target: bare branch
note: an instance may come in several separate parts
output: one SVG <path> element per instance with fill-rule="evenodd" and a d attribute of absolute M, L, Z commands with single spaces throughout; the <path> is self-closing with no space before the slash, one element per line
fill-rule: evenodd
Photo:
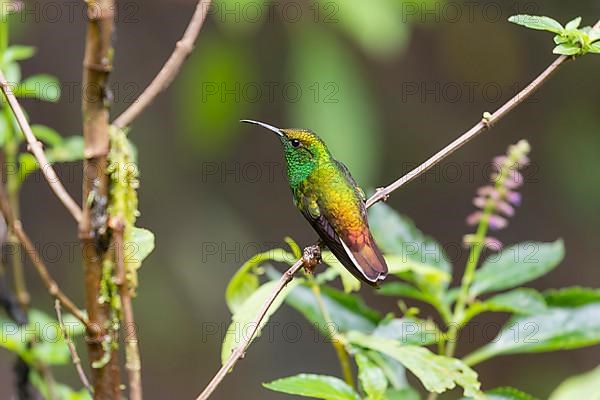
<path fill-rule="evenodd" d="M 35 157 L 45 178 L 53 191 L 75 219 L 76 221 L 80 221 L 82 213 L 81 209 L 75 201 L 68 193 L 64 187 L 55 171 L 47 159 L 43 150 L 42 142 L 38 141 L 33 132 L 21 107 L 3 73 L 0 70 L 0 83 L 1 89 L 28 143 L 28 149 Z"/>
<path fill-rule="evenodd" d="M 129 398 L 132 400 L 142 400 L 141 365 L 137 334 L 137 330 L 134 319 L 131 295 L 128 285 L 125 260 L 124 223 L 121 219 L 117 219 L 111 222 L 111 226 L 113 230 L 115 249 L 117 283 L 119 287 L 119 293 L 121 300 L 121 305 L 123 316 L 123 328 L 124 334 L 126 362 L 125 367 L 127 371 L 129 383 Z"/>
<path fill-rule="evenodd" d="M 212 0 L 200 0 L 181 40 L 178 41 L 174 50 L 169 58 L 156 76 L 139 97 L 120 115 L 113 121 L 113 125 L 119 128 L 123 128 L 130 124 L 135 118 L 149 106 L 160 93 L 167 89 L 180 70 L 182 65 L 191 53 L 194 47 L 195 42 L 206 18 Z"/>
<path fill-rule="evenodd" d="M 292 280 L 295 273 L 306 263 L 310 263 L 313 261 L 306 258 L 306 250 L 305 256 L 290 267 L 279 279 L 278 283 L 260 309 L 251 325 L 252 329 L 248 335 L 243 335 L 243 339 L 239 346 L 234 349 L 226 362 L 222 366 L 201 394 L 197 398 L 197 400 L 207 400 L 222 381 L 226 375 L 244 355 L 259 327 L 261 322 L 267 313 L 270 307 L 278 296 L 288 283 Z"/>
<path fill-rule="evenodd" d="M 78 354 L 75 346 L 71 339 L 65 326 L 63 320 L 60 301 L 57 299 L 55 302 L 55 309 L 60 328 L 71 355 L 72 360 L 77 372 L 81 382 L 90 394 L 93 395 L 93 390 L 86 375 L 81 363 L 81 360 Z"/>
<path fill-rule="evenodd" d="M 55 280 L 51 276 L 35 247 L 28 236 L 23 229 L 20 221 L 15 218 L 5 193 L 2 185 L 0 185 L 0 209 L 7 223 L 12 229 L 19 242 L 32 262 L 37 272 L 47 289 L 50 295 L 62 303 L 64 307 L 85 325 L 88 326 L 89 322 L 85 316 L 75 304 L 60 288 Z"/>

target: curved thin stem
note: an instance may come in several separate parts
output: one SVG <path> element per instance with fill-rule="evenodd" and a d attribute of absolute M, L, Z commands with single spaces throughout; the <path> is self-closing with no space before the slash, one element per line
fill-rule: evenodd
<path fill-rule="evenodd" d="M 13 93 L 12 90 L 3 73 L 0 70 L 0 83 L 1 89 L 28 143 L 28 149 L 35 157 L 46 180 L 55 194 L 75 219 L 76 221 L 80 221 L 82 213 L 81 209 L 74 199 L 69 195 L 55 171 L 47 159 L 41 144 L 35 136 L 19 103 Z"/>
<path fill-rule="evenodd" d="M 212 0 L 200 0 L 182 38 L 176 43 L 176 47 L 167 61 L 153 80 L 136 100 L 120 115 L 113 121 L 113 125 L 119 128 L 123 128 L 128 125 L 151 104 L 160 93 L 167 89 L 175 77 L 179 72 L 183 63 L 191 53 L 194 47 L 195 42 L 206 18 Z"/>

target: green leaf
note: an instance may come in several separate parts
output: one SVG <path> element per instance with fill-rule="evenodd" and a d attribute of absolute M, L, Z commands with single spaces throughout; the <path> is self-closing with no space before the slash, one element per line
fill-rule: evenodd
<path fill-rule="evenodd" d="M 458 359 L 437 355 L 423 347 L 408 345 L 403 345 L 397 341 L 364 334 L 353 330 L 346 335 L 348 340 L 355 345 L 383 353 L 399 361 L 409 370 L 417 376 L 427 390 L 431 392 L 441 393 L 452 389 L 458 385 L 463 387 L 465 395 L 479 399 L 483 398 L 479 389 L 480 385 L 477 378 L 477 373 Z"/>
<path fill-rule="evenodd" d="M 227 330 L 225 338 L 222 345 L 221 357 L 224 364 L 233 350 L 239 346 L 243 340 L 247 338 L 253 328 L 257 312 L 271 294 L 274 288 L 278 285 L 278 281 L 271 281 L 264 284 L 260 287 L 249 297 L 232 317 L 232 322 Z M 294 280 L 287 285 L 276 298 L 260 323 L 256 333 L 250 342 L 260 336 L 261 330 L 268 321 L 270 317 L 280 306 L 290 291 L 299 284 L 299 280 Z"/>
<path fill-rule="evenodd" d="M 562 33 L 564 29 L 560 23 L 553 19 L 549 17 L 543 16 L 537 16 L 527 15 L 521 14 L 523 15 L 515 15 L 510 17 L 508 21 L 516 24 L 524 26 L 531 29 L 542 30 L 553 32 L 558 34 Z"/>
<path fill-rule="evenodd" d="M 63 139 L 61 135 L 54 129 L 44 125 L 35 124 L 30 126 L 36 138 L 51 146 L 56 146 L 60 145 Z"/>
<path fill-rule="evenodd" d="M 500 387 L 484 392 L 487 396 L 487 400 L 538 400 L 532 396 L 517 389 L 510 387 Z M 465 398 L 464 398 L 460 400 L 470 400 Z"/>
<path fill-rule="evenodd" d="M 85 388 L 78 391 L 74 390 L 68 386 L 57 382 L 52 382 L 52 391 L 50 392 L 47 382 L 35 371 L 31 371 L 29 377 L 30 380 L 33 385 L 40 393 L 44 399 L 49 399 L 53 398 L 63 400 L 92 400 L 91 396 Z M 54 395 L 54 398 L 50 395 Z"/>
<path fill-rule="evenodd" d="M 358 368 L 358 377 L 363 389 L 367 395 L 369 400 L 382 400 L 388 385 L 388 383 L 384 373 L 380 367 L 379 367 L 365 355 L 361 353 L 357 353 L 355 358 Z"/>
<path fill-rule="evenodd" d="M 353 329 L 369 332 L 373 330 L 381 318 L 377 312 L 368 307 L 360 297 L 350 295 L 332 288 L 325 286 L 321 286 L 321 293 L 323 302 L 331 315 L 335 331 L 343 332 Z M 313 293 L 311 289 L 304 284 L 295 288 L 293 292 L 288 296 L 287 303 L 300 312 L 316 327 L 326 334 L 329 334 L 331 328 L 326 323 Z"/>
<path fill-rule="evenodd" d="M 263 386 L 271 390 L 283 393 L 308 397 L 327 400 L 360 400 L 359 395 L 349 386 L 341 380 L 335 377 L 322 375 L 308 374 L 300 374 L 295 376 L 279 379 L 268 383 L 264 383 Z"/>
<path fill-rule="evenodd" d="M 5 69 L 4 73 L 7 81 L 11 86 L 14 89 L 15 86 L 20 82 L 21 78 L 21 69 L 18 63 L 14 62 L 8 64 L 4 67 Z"/>
<path fill-rule="evenodd" d="M 403 261 L 413 261 L 419 264 L 435 267 L 449 275 L 452 271 L 452 267 L 446 255 L 442 246 L 433 239 L 423 234 L 408 217 L 402 215 L 386 204 L 379 203 L 369 208 L 369 222 L 373 235 L 381 249 L 386 254 L 399 255 L 403 257 Z"/>
<path fill-rule="evenodd" d="M 386 355 L 376 351 L 368 350 L 361 350 L 371 361 L 381 368 L 387 379 L 394 389 L 403 389 L 409 387 L 404 366 L 396 360 Z"/>
<path fill-rule="evenodd" d="M 474 298 L 480 294 L 507 289 L 515 287 L 544 275 L 556 267 L 562 260 L 564 256 L 564 243 L 560 239 L 552 243 L 525 242 L 506 248 L 496 255 L 492 255 L 485 260 L 481 268 L 476 272 L 473 284 L 470 290 L 470 296 Z"/>
<path fill-rule="evenodd" d="M 389 268 L 389 273 L 411 281 L 416 282 L 419 286 L 428 285 L 435 287 L 447 286 L 451 279 L 450 274 L 433 266 L 425 264 L 409 259 L 402 255 L 389 255 L 383 255 Z"/>
<path fill-rule="evenodd" d="M 302 23 L 297 26 L 288 37 L 292 39 L 289 58 L 290 82 L 286 105 L 290 116 L 290 125 L 310 127 L 324 140 L 335 158 L 345 163 L 360 186 L 365 187 L 372 185 L 381 165 L 377 160 L 383 148 L 383 139 L 379 121 L 378 112 L 365 79 L 365 74 L 360 70 L 352 52 L 329 31 L 320 29 L 318 25 L 311 25 L 311 29 L 306 29 Z"/>
<path fill-rule="evenodd" d="M 334 325 L 334 329 L 339 332 L 345 332 L 349 330 L 356 330 L 370 333 L 381 319 L 380 314 L 368 307 L 360 297 L 348 294 L 326 286 L 321 286 L 321 293 L 323 302 L 330 314 Z M 326 334 L 329 334 L 331 327 L 327 326 L 312 290 L 306 286 L 300 285 L 295 288 L 289 295 L 286 301 L 289 305 L 301 313 L 316 327 Z"/>
<path fill-rule="evenodd" d="M 155 248 L 155 236 L 150 230 L 133 226 L 130 245 L 133 250 L 128 256 L 127 262 L 133 264 L 135 268 L 139 267 L 143 261 Z"/>
<path fill-rule="evenodd" d="M 543 352 L 568 349 L 573 349 L 592 345 L 600 342 L 600 303 L 593 303 L 584 306 L 572 308 L 553 308 L 542 314 L 538 315 L 512 318 L 503 328 L 495 339 L 491 342 L 467 356 L 463 359 L 468 365 L 473 365 L 495 356 L 509 354 Z"/>
<path fill-rule="evenodd" d="M 33 75 L 25 79 L 14 88 L 14 93 L 17 97 L 34 98 L 45 101 L 54 102 L 58 102 L 61 93 L 60 84 L 56 77 L 46 74 L 36 74 L 38 75 Z"/>
<path fill-rule="evenodd" d="M 16 45 L 12 45 L 7 48 L 3 54 L 2 65 L 6 65 L 13 62 L 25 60 L 31 58 L 35 53 L 35 47 L 30 46 Z"/>
<path fill-rule="evenodd" d="M 600 53 L 600 41 L 597 41 L 593 43 L 589 46 L 589 51 L 593 53 Z"/>
<path fill-rule="evenodd" d="M 271 260 L 288 264 L 294 261 L 294 256 L 282 249 L 273 249 L 256 255 L 252 257 L 245 263 L 241 267 L 234 275 L 227 286 L 225 294 L 226 302 L 231 312 L 235 314 L 247 299 L 255 292 L 259 285 L 259 281 L 255 271 L 260 265 L 266 261 Z"/>
<path fill-rule="evenodd" d="M 373 336 L 396 340 L 403 344 L 424 346 L 438 342 L 442 335 L 436 325 L 433 321 L 406 317 L 402 318 L 384 319 L 372 333 Z"/>
<path fill-rule="evenodd" d="M 71 136 L 66 138 L 65 138 L 58 144 L 52 147 L 46 151 L 47 158 L 51 163 L 60 162 L 72 162 L 82 160 L 84 151 L 84 141 L 82 136 Z"/>
<path fill-rule="evenodd" d="M 553 392 L 550 396 L 549 400 L 580 400 L 584 399 L 589 400 L 600 400 L 600 367 L 598 367 L 593 370 L 583 374 L 571 377 L 562 382 Z"/>
<path fill-rule="evenodd" d="M 576 307 L 596 302 L 600 302 L 600 289 L 581 287 L 576 286 L 574 287 L 570 287 L 558 289 L 552 289 L 548 290 L 543 293 L 546 303 L 551 307 Z"/>
<path fill-rule="evenodd" d="M 576 29 L 580 26 L 582 19 L 581 17 L 578 17 L 570 21 L 565 25 L 565 29 L 568 30 Z"/>
<path fill-rule="evenodd" d="M 576 55 L 580 53 L 582 49 L 577 45 L 569 43 L 563 43 L 565 44 L 560 44 L 556 46 L 553 50 L 554 55 L 555 54 L 564 55 Z"/>
<path fill-rule="evenodd" d="M 463 324 L 477 315 L 483 312 L 489 311 L 498 312 L 507 312 L 526 315 L 539 314 L 547 311 L 546 303 L 543 296 L 536 290 L 528 288 L 518 288 L 508 292 L 494 296 L 482 302 L 477 302 L 471 305 L 468 309 Z"/>
<path fill-rule="evenodd" d="M 414 287 L 409 284 L 401 282 L 391 282 L 387 283 L 384 283 L 376 293 L 380 295 L 400 297 L 405 297 L 410 298 L 428 303 L 435 301 L 435 298 L 419 289 Z"/>
<path fill-rule="evenodd" d="M 402 389 L 389 389 L 384 395 L 383 400 L 420 400 L 421 398 L 418 392 L 412 388 L 407 387 Z"/>
<path fill-rule="evenodd" d="M 0 347 L 17 354 L 20 354 L 26 350 L 27 343 L 22 339 L 22 332 L 18 325 L 12 321 L 11 321 L 0 316 Z"/>
<path fill-rule="evenodd" d="M 361 285 L 360 281 L 351 274 L 339 261 L 330 251 L 326 251 L 322 253 L 322 258 L 323 262 L 331 267 L 340 276 L 345 293 L 351 293 L 360 290 Z"/>

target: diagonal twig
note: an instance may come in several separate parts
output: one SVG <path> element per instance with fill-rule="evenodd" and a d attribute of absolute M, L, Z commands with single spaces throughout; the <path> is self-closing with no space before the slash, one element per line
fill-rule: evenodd
<path fill-rule="evenodd" d="M 55 309 L 60 328 L 71 355 L 72 361 L 75 366 L 77 372 L 81 382 L 90 394 L 93 395 L 93 389 L 83 369 L 82 365 L 81 360 L 78 354 L 75 346 L 69 335 L 64 323 L 62 315 L 61 307 L 61 303 L 57 298 L 55 301 Z"/>
<path fill-rule="evenodd" d="M 16 219 L 10 206 L 2 185 L 0 185 L 0 210 L 9 226 L 11 226 L 16 237 L 27 254 L 51 296 L 62 303 L 64 307 L 78 319 L 87 327 L 89 323 L 86 317 L 75 304 L 60 288 L 57 283 L 52 277 L 38 252 L 28 236 L 23 229 L 20 221 Z"/>
<path fill-rule="evenodd" d="M 174 50 L 159 72 L 138 98 L 120 115 L 113 121 L 113 125 L 119 128 L 123 128 L 130 124 L 137 116 L 149 106 L 160 93 L 167 89 L 180 70 L 181 66 L 193 50 L 195 42 L 206 18 L 212 0 L 200 0 L 182 38 L 177 42 Z"/>
<path fill-rule="evenodd" d="M 28 143 L 28 149 L 35 157 L 39 165 L 42 172 L 51 188 L 56 195 L 75 219 L 76 221 L 80 221 L 82 212 L 79 206 L 66 190 L 55 171 L 47 159 L 43 150 L 41 142 L 37 140 L 21 107 L 3 73 L 0 70 L 0 83 L 1 89 Z"/>

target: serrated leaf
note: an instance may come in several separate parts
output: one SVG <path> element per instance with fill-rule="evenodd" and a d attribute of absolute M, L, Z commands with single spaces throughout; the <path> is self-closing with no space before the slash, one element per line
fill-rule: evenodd
<path fill-rule="evenodd" d="M 409 388 L 404 367 L 400 362 L 386 355 L 376 351 L 368 350 L 364 350 L 362 353 L 368 356 L 370 360 L 381 368 L 391 386 L 395 389 L 402 389 Z"/>
<path fill-rule="evenodd" d="M 5 51 L 3 55 L 2 65 L 6 65 L 13 62 L 25 60 L 31 58 L 35 53 L 35 47 L 30 46 L 18 45 L 10 45 Z"/>
<path fill-rule="evenodd" d="M 477 302 L 471 305 L 468 309 L 466 319 L 463 323 L 465 323 L 472 318 L 480 313 L 488 311 L 497 312 L 508 312 L 516 314 L 530 315 L 543 313 L 547 310 L 546 303 L 543 296 L 536 290 L 528 288 L 518 288 L 511 291 L 494 296 L 482 302 Z"/>
<path fill-rule="evenodd" d="M 431 392 L 440 393 L 453 389 L 457 385 L 463 387 L 465 395 L 480 399 L 484 398 L 479 389 L 480 385 L 477 378 L 477 373 L 470 368 L 460 360 L 435 354 L 423 347 L 408 345 L 403 345 L 398 341 L 380 338 L 354 331 L 346 335 L 347 339 L 354 345 L 383 353 L 399 361 L 409 370 L 416 375 L 427 390 Z"/>
<path fill-rule="evenodd" d="M 421 400 L 419 393 L 415 390 L 411 388 L 404 388 L 402 389 L 390 389 L 386 392 L 384 396 L 384 400 Z"/>
<path fill-rule="evenodd" d="M 542 30 L 553 32 L 558 34 L 562 33 L 564 29 L 560 23 L 553 19 L 549 17 L 543 16 L 537 16 L 521 14 L 522 15 L 515 15 L 510 17 L 508 21 L 531 29 Z"/>
<path fill-rule="evenodd" d="M 558 289 L 552 289 L 548 290 L 543 293 L 546 303 L 551 307 L 576 307 L 596 302 L 600 302 L 600 289 L 581 287 L 576 286 L 574 287 L 570 287 Z"/>
<path fill-rule="evenodd" d="M 486 345 L 464 358 L 465 362 L 471 365 L 481 362 L 495 356 L 509 354 L 543 352 L 578 348 L 600 343 L 600 303 L 594 303 L 583 306 L 572 308 L 552 308 L 540 315 L 512 318 L 502 329 L 496 338 Z"/>
<path fill-rule="evenodd" d="M 323 302 L 330 314 L 336 331 L 345 332 L 352 329 L 366 332 L 370 332 L 375 328 L 381 317 L 378 312 L 368 307 L 360 297 L 351 295 L 326 286 L 321 286 L 321 293 Z M 331 327 L 328 327 L 323 317 L 318 304 L 312 291 L 309 287 L 303 285 L 299 285 L 287 296 L 286 303 L 301 313 L 316 327 L 323 333 L 329 334 Z"/>
<path fill-rule="evenodd" d="M 580 26 L 582 19 L 581 17 L 576 17 L 576 18 L 570 21 L 565 25 L 565 29 L 568 30 L 576 29 Z"/>
<path fill-rule="evenodd" d="M 15 87 L 13 91 L 17 97 L 32 98 L 37 98 L 35 99 L 51 102 L 58 102 L 61 93 L 60 84 L 56 77 L 46 74 L 37 74 L 29 77 L 24 80 Z"/>
<path fill-rule="evenodd" d="M 358 368 L 358 378 L 364 391 L 367 395 L 369 400 L 382 400 L 388 385 L 388 382 L 382 369 L 380 368 L 365 355 L 361 353 L 357 353 L 355 358 Z"/>
<path fill-rule="evenodd" d="M 600 367 L 598 367 L 593 370 L 583 374 L 571 377 L 562 382 L 552 393 L 549 398 L 549 400 L 580 400 L 584 399 L 589 400 L 600 400 Z"/>
<path fill-rule="evenodd" d="M 433 321 L 407 317 L 402 318 L 384 319 L 371 334 L 374 336 L 386 339 L 392 339 L 398 341 L 403 344 L 424 346 L 438 342 L 442 335 L 436 325 Z"/>
<path fill-rule="evenodd" d="M 515 287 L 544 275 L 556 267 L 562 260 L 564 256 L 564 244 L 560 239 L 552 243 L 525 242 L 506 248 L 499 253 L 488 257 L 483 263 L 482 267 L 476 272 L 474 280 L 470 290 L 470 296 L 474 298 L 483 293 L 507 289 Z"/>
<path fill-rule="evenodd" d="M 227 330 L 222 346 L 221 354 L 222 362 L 225 363 L 233 350 L 238 347 L 243 340 L 246 339 L 253 327 L 257 312 L 271 294 L 274 288 L 278 285 L 278 281 L 270 281 L 261 286 L 239 307 L 237 311 L 232 317 L 232 322 Z M 251 341 L 260 336 L 262 328 L 268 321 L 270 317 L 280 306 L 286 298 L 289 293 L 299 284 L 299 280 L 293 280 L 280 292 L 260 323 L 257 331 Z"/>
<path fill-rule="evenodd" d="M 579 46 L 569 43 L 558 44 L 555 48 L 554 46 L 553 52 L 554 54 L 565 55 L 569 56 L 572 55 L 576 55 L 580 53 L 581 52 L 581 48 Z"/>
<path fill-rule="evenodd" d="M 330 376 L 311 374 L 300 374 L 298 375 L 280 379 L 267 383 L 263 383 L 263 386 L 271 390 L 283 393 L 327 400 L 360 400 L 359 395 L 347 384 L 338 378 Z"/>
<path fill-rule="evenodd" d="M 231 279 L 226 289 L 225 296 L 226 302 L 230 311 L 235 314 L 244 303 L 259 286 L 259 280 L 256 274 L 256 268 L 265 262 L 271 260 L 288 264 L 294 261 L 295 257 L 289 253 L 282 249 L 273 249 L 256 255 L 252 257 L 241 266 Z"/>

